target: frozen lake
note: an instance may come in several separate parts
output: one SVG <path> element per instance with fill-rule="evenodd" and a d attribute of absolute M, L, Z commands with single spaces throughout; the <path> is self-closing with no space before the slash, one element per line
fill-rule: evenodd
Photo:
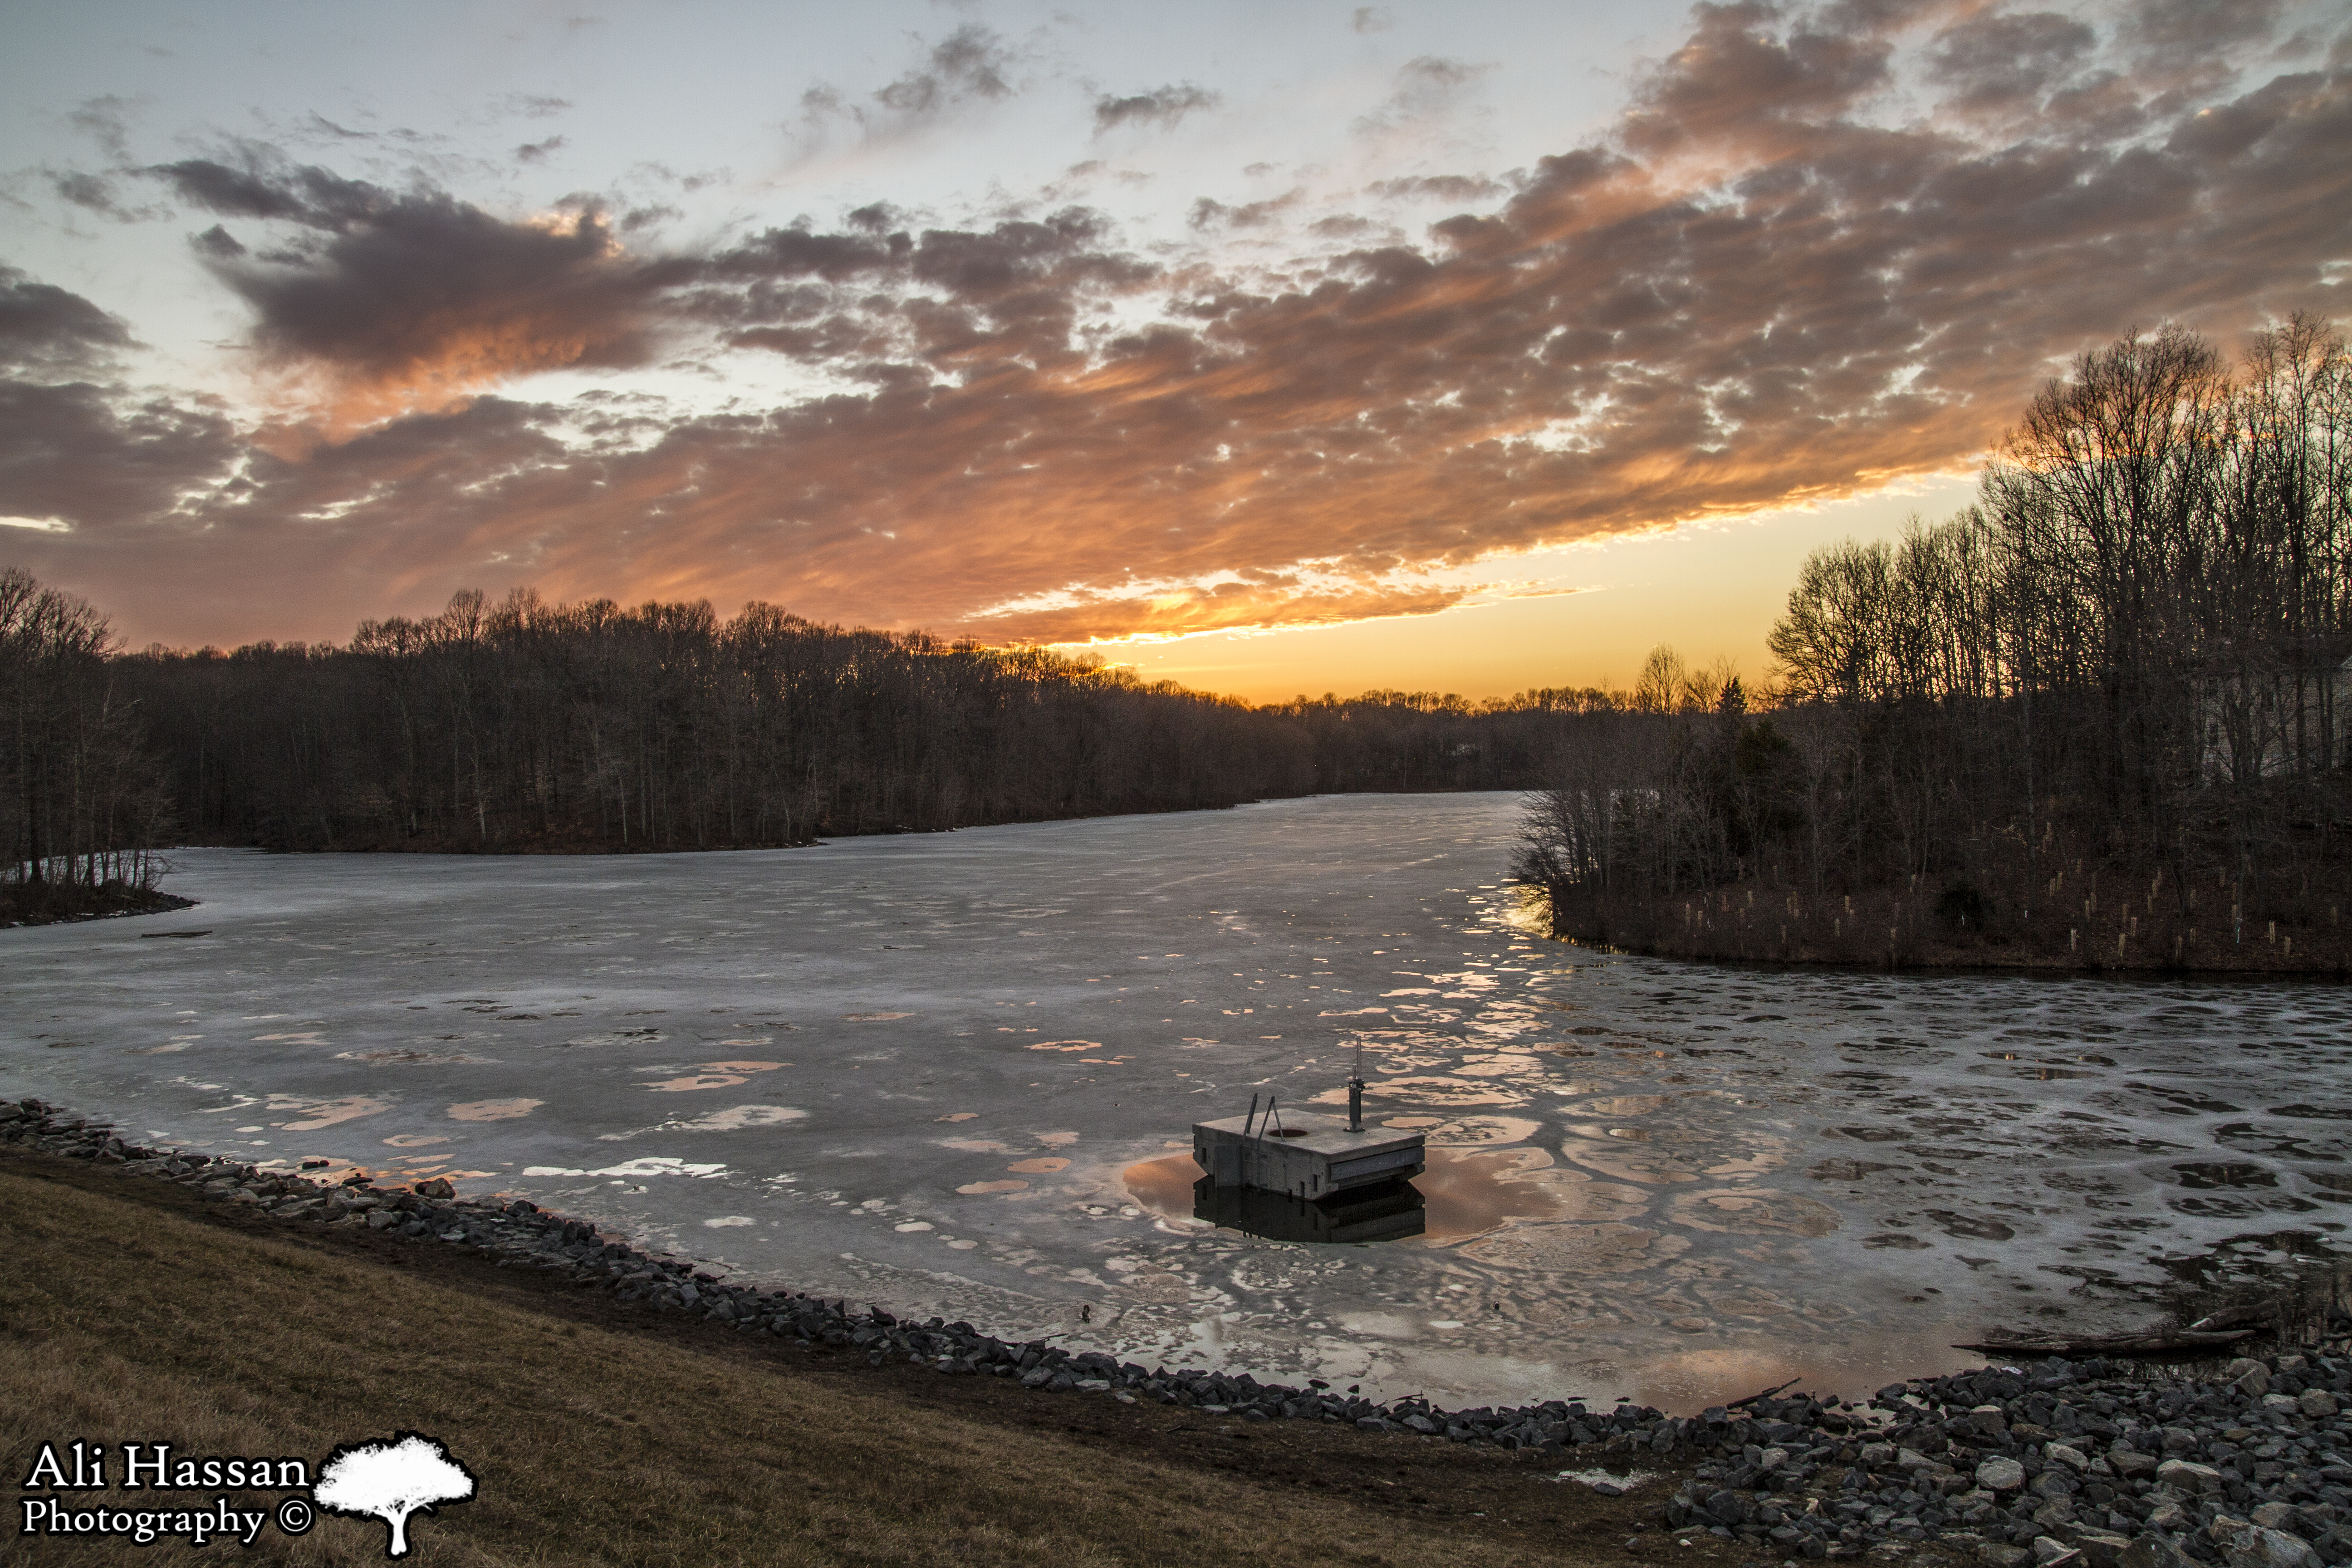
<path fill-rule="evenodd" d="M 316 1158 L 527 1197 L 735 1275 L 1175 1364 L 1218 1364 L 1461 1403 L 1621 1394 L 1686 1410 L 1795 1375 L 1847 1394 L 1976 1360 L 1947 1347 L 2002 1325 L 2099 1331 L 2150 1321 L 2163 1283 L 2194 1262 L 2257 1270 L 2336 1236 L 2352 1193 L 2352 995 L 2343 986 L 1775 973 L 1599 955 L 1531 936 L 1504 885 L 1517 796 L 1338 796 L 1234 810 L 852 840 L 795 851 L 627 858 L 287 857 L 185 851 L 168 887 L 202 903 L 164 917 L 0 932 L 0 1088 L 113 1119 L 136 1136 L 265 1163 Z M 1268 1242 L 1190 1218 L 1189 1125 L 1264 1096 L 1335 1107 L 1355 1043 L 1364 1044 L 1370 1120 L 1429 1130 L 1429 1235 L 1377 1247 Z"/>

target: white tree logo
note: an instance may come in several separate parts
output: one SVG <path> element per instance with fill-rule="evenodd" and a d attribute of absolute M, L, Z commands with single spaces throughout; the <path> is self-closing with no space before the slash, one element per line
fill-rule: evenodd
<path fill-rule="evenodd" d="M 476 1479 L 436 1440 L 414 1433 L 396 1433 L 392 1440 L 340 1446 L 329 1458 L 312 1491 L 313 1503 L 329 1511 L 349 1517 L 381 1519 L 390 1526 L 389 1557 L 396 1559 L 407 1554 L 406 1523 L 413 1511 L 432 1511 L 435 1504 L 468 1500 L 476 1495 Z"/>

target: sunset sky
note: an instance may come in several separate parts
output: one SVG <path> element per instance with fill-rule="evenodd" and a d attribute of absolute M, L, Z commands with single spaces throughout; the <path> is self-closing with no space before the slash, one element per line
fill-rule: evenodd
<path fill-rule="evenodd" d="M 457 588 L 533 585 L 550 598 L 766 600 L 824 621 L 1096 646 L 1148 674 L 1255 698 L 1395 686 L 1483 694 L 1633 678 L 1653 642 L 1764 673 L 1763 635 L 1807 549 L 1966 504 L 1976 463 L 2044 378 L 2131 326 L 2185 321 L 2227 343 L 2298 308 L 2352 317 L 2352 7 L 2196 0 L 2068 7 L 1845 0 L 1821 6 L 1490 4 L 1007 5 L 10 4 L 0 68 L 0 560 L 93 598 L 133 645 L 347 638 L 362 616 L 431 613 Z"/>

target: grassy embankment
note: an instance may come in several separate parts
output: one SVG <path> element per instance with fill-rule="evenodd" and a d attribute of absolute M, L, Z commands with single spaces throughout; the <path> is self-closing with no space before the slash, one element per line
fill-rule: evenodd
<path fill-rule="evenodd" d="M 40 1441 L 169 1442 L 180 1456 L 303 1457 L 315 1467 L 335 1445 L 416 1429 L 440 1439 L 480 1480 L 478 1498 L 412 1521 L 413 1562 L 422 1564 L 1052 1564 L 1058 1568 L 1124 1563 L 1483 1565 L 1630 1562 L 1622 1542 L 1666 1494 L 1661 1483 L 1618 1500 L 1550 1479 L 1558 1460 L 1294 1422 L 1244 1426 L 1194 1411 L 1024 1391 L 1005 1381 L 887 1367 L 635 1310 L 576 1286 L 452 1247 L 288 1226 L 220 1208 L 177 1186 L 45 1154 L 0 1151 L 0 1453 L 13 1488 L 27 1478 Z M 236 1561 L 342 1565 L 383 1561 L 383 1525 L 330 1517 L 299 1540 L 266 1529 L 257 1548 L 19 1539 L 6 1524 L 7 1561 L 45 1566 Z M 1654 1524 L 1647 1540 L 1687 1563 L 1738 1555 L 1711 1542 L 1680 1549 Z M 76 1493 L 77 1506 L 157 1506 L 158 1494 Z M 240 1507 L 273 1509 L 278 1495 L 255 1492 Z"/>

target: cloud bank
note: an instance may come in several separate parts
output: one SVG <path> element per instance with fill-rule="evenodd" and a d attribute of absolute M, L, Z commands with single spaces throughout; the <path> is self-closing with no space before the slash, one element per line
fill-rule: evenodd
<path fill-rule="evenodd" d="M 11 273 L 0 278 L 0 350 L 11 369 L 0 436 L 0 513 L 65 519 L 68 531 L 26 536 L 32 566 L 119 581 L 109 600 L 211 637 L 167 606 L 201 601 L 252 636 L 289 597 L 334 605 L 342 623 L 467 584 L 534 583 L 553 595 L 771 599 L 820 618 L 1052 639 L 1294 624 L 1438 610 L 1463 595 L 1434 574 L 1513 552 L 1846 493 L 1968 462 L 2068 354 L 2131 326 L 2176 318 L 2229 334 L 2299 307 L 2335 314 L 2352 244 L 2352 76 L 2341 39 L 2326 63 L 2225 85 L 2287 44 L 2272 6 L 2151 4 L 2105 29 L 2055 13 L 1853 0 L 1817 10 L 1706 5 L 1608 133 L 1511 178 L 1402 176 L 1368 188 L 1361 215 L 1205 202 L 1198 257 L 1143 251 L 1084 206 L 928 228 L 879 202 L 830 228 L 797 223 L 684 254 L 630 251 L 595 205 L 505 218 L 430 186 L 394 192 L 254 150 L 147 171 L 174 200 L 220 220 L 196 246 L 252 320 L 251 349 L 272 372 L 311 389 L 315 442 L 263 441 L 199 399 L 115 384 L 93 367 L 128 331 L 96 305 Z M 708 413 L 621 390 L 549 403 L 499 392 L 546 369 L 625 371 L 665 357 L 787 371 L 818 391 Z M 861 109 L 870 132 L 1007 89 L 1002 46 L 967 30 Z M 1188 85 L 1096 104 L 1097 132 L 1202 109 Z M 1453 61 L 1417 61 L 1380 129 L 1475 76 Z M 1479 204 L 1402 243 L 1340 247 L 1434 199 Z M 1255 248 L 1240 260 L 1213 246 L 1245 233 Z"/>

